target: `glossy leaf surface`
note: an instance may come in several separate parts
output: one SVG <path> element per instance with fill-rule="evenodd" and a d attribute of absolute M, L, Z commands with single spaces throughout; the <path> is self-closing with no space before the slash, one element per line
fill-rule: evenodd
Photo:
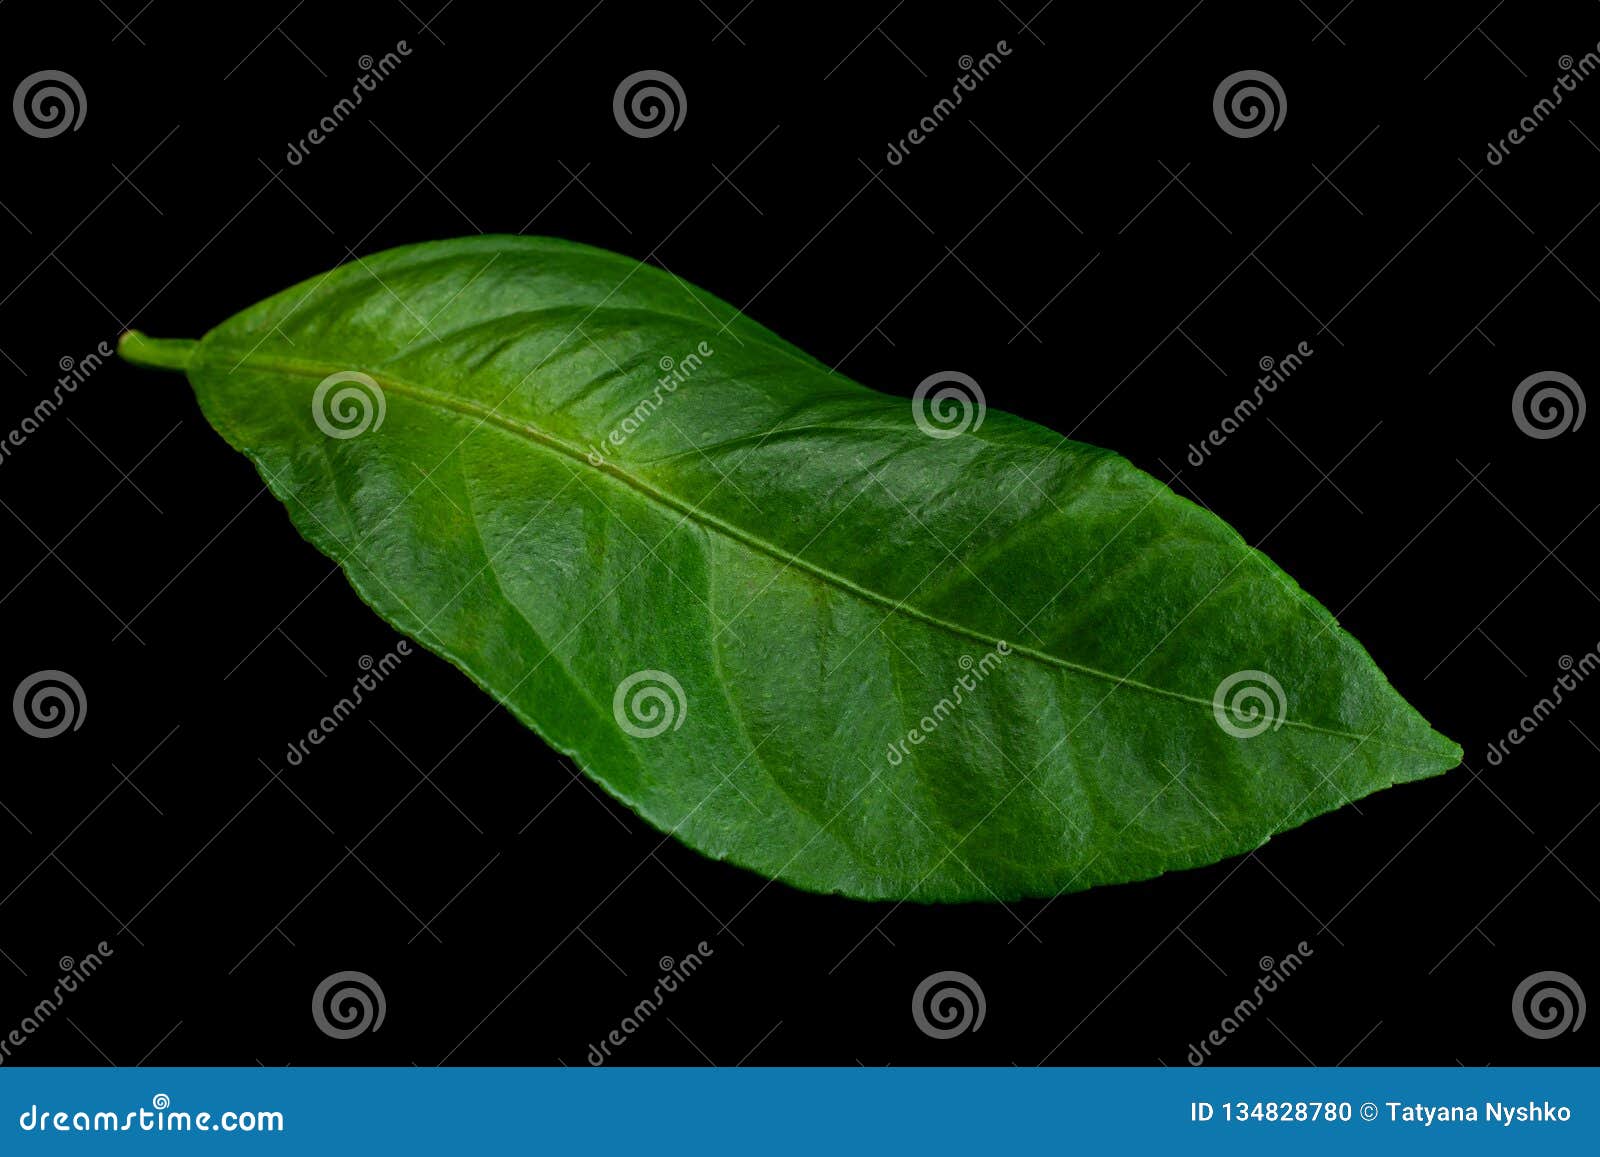
<path fill-rule="evenodd" d="M 335 269 L 240 313 L 195 343 L 123 340 L 131 361 L 185 368 L 209 422 L 252 459 L 303 535 L 343 566 L 359 595 L 393 625 L 452 662 L 612 794 L 692 847 L 804 888 L 868 898 L 971 901 L 1047 895 L 1214 862 L 1371 791 L 1453 768 L 1460 749 L 1428 727 L 1327 611 L 1223 522 L 1113 454 L 997 411 L 980 412 L 968 383 L 943 381 L 915 403 L 860 387 L 677 276 L 614 254 L 552 239 L 480 237 L 397 249 Z M 526 774 L 511 764 L 480 769 L 485 776 Z"/>

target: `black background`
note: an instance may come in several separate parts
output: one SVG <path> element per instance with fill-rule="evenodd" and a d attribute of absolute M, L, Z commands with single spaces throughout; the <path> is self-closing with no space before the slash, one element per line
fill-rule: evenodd
<path fill-rule="evenodd" d="M 131 327 L 189 337 L 292 282 L 384 246 L 482 231 L 548 233 L 652 258 L 872 387 L 905 395 L 929 373 L 958 368 L 979 380 L 990 404 L 1117 450 L 1225 517 L 1340 616 L 1411 703 L 1468 752 L 1464 769 L 1377 795 L 1212 868 L 1030 904 L 923 908 L 809 896 L 692 854 L 605 798 L 441 660 L 414 656 L 305 767 L 285 770 L 283 753 L 394 640 L 203 420 L 181 379 L 107 363 L 0 465 L 4 691 L 42 667 L 72 672 L 88 698 L 82 727 L 50 741 L 0 729 L 0 1032 L 50 992 L 57 961 L 108 940 L 116 955 L 6 1063 L 577 1063 L 654 985 L 658 960 L 710 944 L 707 966 L 616 1054 L 619 1063 L 1175 1064 L 1250 991 L 1259 965 L 1307 940 L 1315 955 L 1216 1055 L 1223 1064 L 1594 1063 L 1596 1025 L 1541 1042 L 1516 1029 L 1510 995 L 1525 975 L 1554 968 L 1596 988 L 1596 687 L 1586 687 L 1498 768 L 1484 754 L 1600 636 L 1593 420 L 1549 441 L 1526 437 L 1512 420 L 1511 391 L 1531 373 L 1559 369 L 1594 390 L 1600 298 L 1600 78 L 1587 81 L 1497 167 L 1484 155 L 1600 37 L 1594 3 L 1438 6 L 1399 22 L 1389 5 L 1335 1 L 1079 6 L 700 3 L 254 5 L 11 2 L 0 9 L 2 87 L 49 67 L 77 78 L 89 105 L 80 129 L 42 140 L 0 122 L 0 428 L 15 429 L 72 359 Z M 343 1042 L 320 1033 L 307 1007 L 321 978 L 347 968 L 374 976 L 388 1002 L 383 1028 Z M 970 973 L 988 1000 L 981 1030 L 933 1041 L 912 1023 L 912 989 L 944 968 Z M 1270 72 L 1288 97 L 1282 126 L 1247 140 L 1223 133 L 1211 111 L 1217 83 L 1242 68 Z M 681 129 L 637 140 L 613 120 L 612 91 L 641 68 L 672 73 L 688 97 Z M 1307 342 L 1315 352 L 1287 385 L 1199 468 L 1184 457 L 1251 390 L 1257 363 Z M 1012 55 L 897 167 L 884 154 L 998 40 Z M 399 40 L 412 54 L 300 165 L 284 154 Z"/>

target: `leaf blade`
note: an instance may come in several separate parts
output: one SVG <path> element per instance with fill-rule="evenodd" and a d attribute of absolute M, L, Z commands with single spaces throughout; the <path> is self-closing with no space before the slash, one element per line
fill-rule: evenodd
<path fill-rule="evenodd" d="M 389 621 L 444 655 L 625 803 L 698 849 L 821 892 L 936 900 L 1042 895 L 1214 861 L 1372 789 L 1453 767 L 1460 751 L 1425 725 L 1331 616 L 1232 530 L 1116 456 L 996 411 L 958 440 L 924 437 L 904 403 L 846 381 L 723 303 L 658 270 L 567 242 L 479 237 L 382 253 L 270 298 L 207 334 L 187 367 L 208 420 L 255 461 L 306 537 L 343 565 L 360 595 Z M 1220 726 L 1213 700 L 1218 683 L 1240 669 L 1284 673 L 1289 717 L 1246 740 Z M 687 714 L 669 731 L 643 739 L 619 728 L 612 690 L 636 671 L 667 671 L 684 686 Z M 316 424 L 310 400 L 322 380 L 352 370 L 377 383 L 387 408 L 381 425 L 355 438 L 334 438 Z M 700 363 L 670 390 L 660 384 L 661 358 Z M 1008 652 L 969 689 L 972 667 L 1008 639 Z"/>

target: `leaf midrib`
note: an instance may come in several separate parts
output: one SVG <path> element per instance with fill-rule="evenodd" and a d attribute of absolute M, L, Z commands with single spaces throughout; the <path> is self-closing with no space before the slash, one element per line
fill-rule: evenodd
<path fill-rule="evenodd" d="M 645 497 L 743 545 L 875 605 L 991 648 L 1004 641 L 1010 651 L 1051 667 L 1069 671 L 1124 687 L 1214 710 L 1212 701 L 1107 672 L 948 621 L 875 591 L 799 557 L 662 490 L 646 480 L 608 462 L 595 465 L 584 450 L 543 429 L 502 414 L 479 403 L 441 393 L 394 376 L 391 372 L 363 370 L 389 392 L 492 424 L 611 477 Z M 244 366 L 318 380 L 351 368 L 347 365 L 260 354 L 259 346 L 225 368 L 229 374 Z M 1434 754 L 1424 749 L 1286 718 L 1283 725 L 1317 733 L 1426 755 Z M 225 341 L 206 340 L 187 369 L 192 374 L 207 360 L 206 353 L 227 346 Z"/>

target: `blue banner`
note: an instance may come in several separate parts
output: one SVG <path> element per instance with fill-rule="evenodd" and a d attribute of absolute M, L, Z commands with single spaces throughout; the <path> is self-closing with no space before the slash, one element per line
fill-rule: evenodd
<path fill-rule="evenodd" d="M 1507 1154 L 1600 1152 L 1596 1069 L 553 1069 L 5 1069 L 0 1070 L 0 1152 L 202 1150 L 216 1154 L 235 1147 L 300 1153 L 433 1153 L 483 1150 L 716 1155 L 763 1153 L 1002 1153 L 1024 1148 L 1053 1152 L 1153 1151 L 1157 1147 L 1232 1154 L 1439 1151 Z"/>

